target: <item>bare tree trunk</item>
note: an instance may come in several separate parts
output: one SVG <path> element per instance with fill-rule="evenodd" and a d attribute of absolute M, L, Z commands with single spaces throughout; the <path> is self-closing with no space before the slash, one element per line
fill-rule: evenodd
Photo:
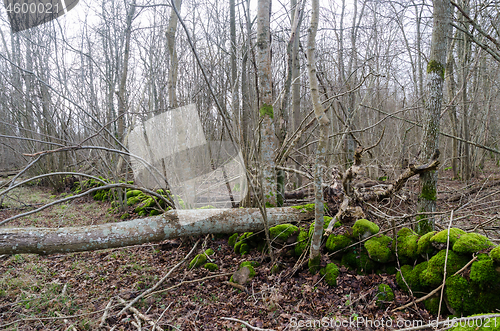
<path fill-rule="evenodd" d="M 258 5 L 257 30 L 257 58 L 259 93 L 259 112 L 261 120 L 261 166 L 263 178 L 263 192 L 265 204 L 270 207 L 276 206 L 277 202 L 276 195 L 276 175 L 275 168 L 276 140 L 274 124 L 274 115 L 272 95 L 272 83 L 270 41 L 270 18 L 271 0 L 259 0 Z"/>
<path fill-rule="evenodd" d="M 326 166 L 326 156 L 328 136 L 328 129 L 330 121 L 325 113 L 320 100 L 318 81 L 316 75 L 316 65 L 315 54 L 316 42 L 315 40 L 318 27 L 319 15 L 319 0 L 312 0 L 312 7 L 308 41 L 307 48 L 307 63 L 310 88 L 312 102 L 315 115 L 320 127 L 319 130 L 319 139 L 316 152 L 315 168 L 314 173 L 315 201 L 315 222 L 310 251 L 309 266 L 309 270 L 314 273 L 318 270 L 321 256 L 320 253 L 321 241 L 323 232 L 324 218 L 324 201 L 322 183 L 322 176 Z"/>
<path fill-rule="evenodd" d="M 447 89 L 448 99 L 450 103 L 454 102 L 448 106 L 450 107 L 449 112 L 452 129 L 452 133 L 454 136 L 458 136 L 458 120 L 456 111 L 456 107 L 454 103 L 455 96 L 456 90 L 456 83 L 454 74 L 455 60 L 454 62 L 453 51 L 455 42 L 453 41 L 450 45 L 448 51 L 446 69 Z M 453 176 L 455 180 L 459 177 L 458 156 L 459 158 L 458 143 L 456 139 L 452 139 L 452 153 L 451 160 Z"/>
<path fill-rule="evenodd" d="M 294 133 L 298 128 L 302 119 L 301 109 L 300 94 L 301 81 L 300 76 L 300 63 L 298 55 L 299 48 L 299 44 L 300 38 L 297 34 L 292 46 L 292 92 L 291 90 L 292 96 L 291 95 L 292 103 L 292 129 Z M 301 175 L 297 173 L 295 178 L 296 188 L 300 188 L 302 185 L 302 179 Z M 300 170 L 300 166 L 303 162 L 303 157 L 299 154 L 296 158 L 297 164 L 295 169 Z M 292 17 L 295 17 L 297 2 L 296 0 L 291 0 L 292 12 Z M 297 27 L 297 31 L 300 31 L 300 26 L 302 19 L 299 19 Z M 300 144 L 300 141 L 297 143 Z"/>
<path fill-rule="evenodd" d="M 176 49 L 175 44 L 175 38 L 178 20 L 177 16 L 174 10 L 172 8 L 166 34 L 167 40 L 167 46 L 170 58 L 170 67 L 169 71 L 168 84 L 169 106 L 172 108 L 178 108 L 178 103 L 176 89 L 177 83 L 178 65 L 178 61 Z M 181 8 L 182 0 L 175 0 L 175 6 L 180 13 Z"/>
<path fill-rule="evenodd" d="M 446 62 L 447 42 L 449 31 L 449 20 L 450 6 L 447 0 L 433 0 L 433 28 L 431 44 L 431 51 L 427 68 L 427 97 L 426 108 L 427 118 L 424 124 L 424 131 L 422 145 L 422 155 L 423 160 L 429 160 L 438 148 L 438 142 L 440 126 L 440 115 L 443 98 L 443 86 Z M 426 172 L 420 176 L 421 192 L 419 199 L 418 208 L 419 212 L 435 212 L 436 208 L 437 190 L 436 191 L 437 177 L 437 172 Z M 431 215 L 418 215 L 417 231 L 420 235 L 434 230 L 434 217 Z"/>
<path fill-rule="evenodd" d="M 203 210 L 169 211 L 162 215 L 123 222 L 79 227 L 53 228 L 0 228 L 0 254 L 13 254 L 24 253 L 47 254 L 77 252 L 129 246 L 187 236 L 222 233 L 237 233 L 263 230 L 264 224 L 261 213 L 259 209 L 207 209 Z M 311 218 L 312 214 L 290 207 L 268 209 L 267 217 L 270 226 L 282 223 L 297 222 Z"/>

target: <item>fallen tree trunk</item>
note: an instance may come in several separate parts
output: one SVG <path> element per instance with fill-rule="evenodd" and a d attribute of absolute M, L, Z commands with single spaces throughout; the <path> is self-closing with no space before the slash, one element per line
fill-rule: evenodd
<path fill-rule="evenodd" d="M 264 225 L 261 213 L 257 208 L 247 209 L 214 209 L 169 211 L 161 215 L 123 222 L 77 227 L 53 228 L 0 228 L 0 254 L 9 254 L 26 253 L 43 254 L 64 253 L 95 250 L 128 246 L 193 235 L 203 235 L 213 233 L 237 233 L 262 230 Z M 289 207 L 281 208 L 267 208 L 270 227 L 281 223 L 296 222 L 313 218 L 315 214 Z"/>

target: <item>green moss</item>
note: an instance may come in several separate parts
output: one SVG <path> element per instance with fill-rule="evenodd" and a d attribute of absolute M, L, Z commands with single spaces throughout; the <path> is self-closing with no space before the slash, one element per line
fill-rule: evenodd
<path fill-rule="evenodd" d="M 399 257 L 406 257 L 414 261 L 418 256 L 418 242 L 419 236 L 409 228 L 403 228 L 398 231 L 397 236 L 397 249 Z"/>
<path fill-rule="evenodd" d="M 439 232 L 432 237 L 431 236 L 430 242 L 431 240 L 432 245 L 438 249 L 443 249 L 446 247 L 448 235 L 448 229 Z M 450 228 L 450 232 L 449 247 L 452 248 L 461 235 L 467 234 L 466 233 L 466 232 L 458 228 Z"/>
<path fill-rule="evenodd" d="M 500 264 L 500 246 L 497 246 L 490 251 L 489 255 L 496 264 Z"/>
<path fill-rule="evenodd" d="M 354 249 L 350 249 L 347 253 L 343 254 L 341 260 L 341 265 L 342 265 L 350 269 L 356 269 L 357 267 L 357 255 L 355 250 Z"/>
<path fill-rule="evenodd" d="M 288 238 L 299 231 L 298 227 L 294 225 L 290 224 L 279 224 L 269 229 L 270 236 L 272 240 L 278 239 L 286 242 Z"/>
<path fill-rule="evenodd" d="M 374 261 L 369 258 L 368 254 L 364 248 L 363 250 L 361 250 L 358 257 L 357 258 L 357 262 L 358 272 L 360 273 L 364 273 L 368 274 L 372 272 L 377 269 L 377 265 Z"/>
<path fill-rule="evenodd" d="M 188 269 L 198 268 L 199 267 L 205 264 L 207 260 L 207 258 L 205 254 L 198 254 L 193 258 L 189 264 Z"/>
<path fill-rule="evenodd" d="M 250 271 L 249 278 L 253 278 L 256 274 L 254 267 L 256 267 L 260 264 L 258 262 L 252 261 L 245 261 L 239 264 L 238 270 L 243 269 L 241 268 L 247 267 L 249 270 Z"/>
<path fill-rule="evenodd" d="M 352 228 L 353 232 L 353 237 L 355 238 L 364 239 L 379 232 L 379 228 L 376 224 L 365 219 L 360 219 L 355 222 L 355 223 Z"/>
<path fill-rule="evenodd" d="M 448 303 L 453 310 L 459 315 L 465 315 L 472 314 L 483 309 L 479 305 L 479 298 L 480 294 L 475 287 L 470 284 L 464 277 L 459 275 L 449 277 L 446 281 L 445 292 Z"/>
<path fill-rule="evenodd" d="M 378 287 L 376 297 L 376 302 L 377 306 L 382 307 L 383 307 L 388 303 L 392 302 L 395 298 L 393 290 L 391 289 L 389 285 L 385 284 L 380 284 Z"/>
<path fill-rule="evenodd" d="M 302 229 L 301 229 L 297 239 L 297 242 L 294 249 L 294 252 L 297 257 L 301 256 L 303 253 L 307 248 L 309 244 L 309 239 L 308 232 Z"/>
<path fill-rule="evenodd" d="M 204 266 L 204 268 L 210 271 L 217 271 L 219 268 L 217 264 L 211 263 L 206 263 Z"/>
<path fill-rule="evenodd" d="M 204 252 L 206 254 L 204 255 L 210 256 L 214 254 L 215 253 L 213 249 L 210 248 L 208 249 Z"/>
<path fill-rule="evenodd" d="M 421 193 L 419 197 L 425 200 L 436 201 L 437 199 L 436 189 L 435 185 L 425 183 L 422 187 Z"/>
<path fill-rule="evenodd" d="M 442 282 L 444 273 L 444 266 L 445 262 L 446 250 L 442 250 L 439 252 L 429 260 L 428 266 L 426 270 L 422 272 L 420 278 L 423 284 L 433 287 L 439 286 Z M 467 257 L 459 255 L 452 251 L 448 251 L 448 259 L 446 264 L 448 277 L 452 275 L 459 270 L 468 263 L 469 259 Z"/>
<path fill-rule="evenodd" d="M 408 293 L 409 289 L 406 284 L 407 282 L 411 289 L 411 285 L 408 282 L 409 276 L 413 269 L 412 266 L 408 265 L 403 265 L 400 269 L 396 274 L 396 281 L 399 287 L 404 291 Z"/>
<path fill-rule="evenodd" d="M 426 309 L 434 315 L 437 315 L 439 308 L 439 306 L 440 298 L 436 296 L 432 296 L 424 301 L 424 305 Z M 444 314 L 444 312 L 446 308 L 446 304 L 443 302 L 441 306 L 441 314 Z"/>
<path fill-rule="evenodd" d="M 159 210 L 155 209 L 154 209 L 150 211 L 149 215 L 152 216 L 160 215 L 161 214 Z"/>
<path fill-rule="evenodd" d="M 444 80 L 445 74 L 445 66 L 439 62 L 435 60 L 430 60 L 427 66 L 427 73 L 433 73 L 433 72 L 437 74 Z"/>
<path fill-rule="evenodd" d="M 453 246 L 453 251 L 463 254 L 470 254 L 475 253 L 493 246 L 490 240 L 486 237 L 477 233 L 467 233 L 460 236 Z"/>
<path fill-rule="evenodd" d="M 234 247 L 236 243 L 239 236 L 237 233 L 235 233 L 229 237 L 228 241 L 228 245 L 232 247 Z"/>
<path fill-rule="evenodd" d="M 331 252 L 335 252 L 344 248 L 352 244 L 353 240 L 348 237 L 344 235 L 333 235 L 333 234 L 328 237 L 326 244 L 326 248 Z"/>
<path fill-rule="evenodd" d="M 251 248 L 247 243 L 243 242 L 242 242 L 239 249 L 239 254 L 244 255 L 244 254 L 248 254 L 250 252 Z"/>
<path fill-rule="evenodd" d="M 490 285 L 495 284 L 496 286 L 500 281 L 499 273 L 495 270 L 495 266 L 492 259 L 486 255 L 486 258 L 473 262 L 471 266 L 470 276 L 470 280 L 481 288 L 485 288 Z"/>
<path fill-rule="evenodd" d="M 425 234 L 418 240 L 417 247 L 417 254 L 430 255 L 435 251 L 435 250 L 431 243 L 430 239 L 437 233 L 437 231 L 433 231 Z"/>
<path fill-rule="evenodd" d="M 337 278 L 339 274 L 339 270 L 337 266 L 333 263 L 328 263 L 325 269 L 325 280 L 329 286 L 333 287 L 337 285 Z"/>
<path fill-rule="evenodd" d="M 381 263 L 386 263 L 394 259 L 394 256 L 390 247 L 393 240 L 387 236 L 383 235 L 381 236 L 372 238 L 365 242 L 364 245 L 370 258 L 375 261 Z"/>
<path fill-rule="evenodd" d="M 310 273 L 312 274 L 316 274 L 320 268 L 321 255 L 319 255 L 312 259 L 309 259 L 308 264 L 308 268 Z"/>
<path fill-rule="evenodd" d="M 416 232 L 421 235 L 431 232 L 434 230 L 434 225 L 432 221 L 428 219 L 426 215 L 419 214 L 416 218 L 417 225 L 416 226 Z"/>
<path fill-rule="evenodd" d="M 273 106 L 271 105 L 263 104 L 263 106 L 259 109 L 260 117 L 265 117 L 267 114 L 272 120 L 274 117 Z"/>

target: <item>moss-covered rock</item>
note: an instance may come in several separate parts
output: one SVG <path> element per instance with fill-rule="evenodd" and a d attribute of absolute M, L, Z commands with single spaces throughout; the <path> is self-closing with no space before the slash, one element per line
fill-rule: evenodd
<path fill-rule="evenodd" d="M 241 242 L 241 245 L 239 247 L 239 254 L 244 255 L 249 253 L 251 249 L 250 245 L 249 245 L 245 242 Z"/>
<path fill-rule="evenodd" d="M 249 274 L 249 278 L 253 278 L 256 274 L 256 272 L 254 268 L 258 266 L 259 264 L 258 262 L 252 261 L 245 261 L 239 264 L 238 270 L 239 270 L 245 267 L 249 268 L 250 273 Z"/>
<path fill-rule="evenodd" d="M 376 270 L 378 266 L 376 262 L 369 258 L 367 251 L 365 249 L 361 249 L 357 258 L 357 265 L 358 273 L 364 274 L 368 274 Z"/>
<path fill-rule="evenodd" d="M 400 269 L 396 274 L 396 281 L 399 287 L 404 291 L 408 293 L 409 291 L 409 285 L 411 289 L 411 286 L 408 281 L 409 281 L 409 276 L 413 269 L 413 267 L 409 265 L 402 265 Z"/>
<path fill-rule="evenodd" d="M 486 254 L 482 254 L 483 258 L 479 260 L 472 263 L 470 273 L 470 280 L 481 288 L 486 288 L 487 286 L 495 284 L 496 286 L 500 281 L 500 275 L 496 270 L 492 259 Z"/>
<path fill-rule="evenodd" d="M 460 236 L 453 246 L 453 251 L 462 254 L 470 254 L 475 253 L 493 246 L 492 242 L 486 237 L 477 233 L 467 233 Z"/>
<path fill-rule="evenodd" d="M 350 238 L 344 235 L 337 235 L 331 234 L 328 238 L 326 244 L 326 246 L 327 250 L 331 252 L 335 252 L 344 248 L 352 244 L 353 240 Z"/>
<path fill-rule="evenodd" d="M 445 248 L 446 248 L 448 235 L 448 229 L 439 232 L 433 236 L 430 240 L 433 246 L 438 249 L 441 250 Z M 450 228 L 450 232 L 449 247 L 452 248 L 461 235 L 467 234 L 466 233 L 466 232 L 458 228 Z"/>
<path fill-rule="evenodd" d="M 500 264 L 500 246 L 497 246 L 490 251 L 489 255 L 496 264 Z"/>
<path fill-rule="evenodd" d="M 295 244 L 294 251 L 295 255 L 298 257 L 302 255 L 304 251 L 306 251 L 309 244 L 309 237 L 307 232 L 303 229 L 301 229 L 298 236 L 296 246 Z"/>
<path fill-rule="evenodd" d="M 204 268 L 210 271 L 217 271 L 219 268 L 217 264 L 211 263 L 206 263 L 204 266 Z"/>
<path fill-rule="evenodd" d="M 215 253 L 213 249 L 211 248 L 208 249 L 204 251 L 205 255 L 210 256 L 214 254 Z"/>
<path fill-rule="evenodd" d="M 207 259 L 206 255 L 204 254 L 198 254 L 192 259 L 188 266 L 188 269 L 191 269 L 200 267 L 206 263 Z"/>
<path fill-rule="evenodd" d="M 381 236 L 372 238 L 368 240 L 364 243 L 364 247 L 365 247 L 370 258 L 375 261 L 381 263 L 386 263 L 394 259 L 394 256 L 391 249 L 392 240 L 393 239 L 387 236 L 383 235 Z"/>
<path fill-rule="evenodd" d="M 420 280 L 427 286 L 435 287 L 440 285 L 443 281 L 446 250 L 442 250 L 439 252 L 430 259 L 426 270 L 423 271 L 420 276 Z M 452 275 L 459 270 L 468 263 L 469 259 L 450 250 L 448 253 L 448 257 L 446 265 L 447 278 Z"/>
<path fill-rule="evenodd" d="M 294 225 L 290 224 L 279 224 L 269 229 L 271 240 L 277 240 L 277 239 L 283 242 L 287 242 L 288 238 L 295 234 L 297 234 L 299 231 L 298 227 Z"/>
<path fill-rule="evenodd" d="M 314 258 L 314 259 L 309 258 L 308 263 L 308 268 L 310 273 L 312 274 L 316 274 L 319 270 L 320 269 L 321 255 L 319 255 Z"/>
<path fill-rule="evenodd" d="M 418 256 L 418 242 L 419 236 L 409 228 L 403 228 L 398 231 L 397 236 L 397 249 L 399 257 L 405 257 L 411 260 L 415 260 Z"/>
<path fill-rule="evenodd" d="M 376 297 L 376 302 L 377 306 L 382 307 L 387 306 L 385 305 L 393 301 L 395 297 L 393 291 L 388 284 L 380 284 L 378 287 Z"/>
<path fill-rule="evenodd" d="M 438 231 L 433 231 L 427 233 L 421 237 L 419 239 L 417 245 L 417 254 L 422 255 L 430 255 L 434 253 L 435 249 L 432 245 L 431 241 L 430 240 L 437 232 Z"/>
<path fill-rule="evenodd" d="M 426 309 L 434 315 L 437 315 L 439 309 L 439 305 L 440 299 L 438 296 L 432 296 L 424 301 L 424 305 Z M 441 306 L 441 314 L 444 314 L 444 311 L 446 307 L 445 303 L 443 302 Z"/>
<path fill-rule="evenodd" d="M 350 249 L 342 255 L 341 261 L 341 265 L 346 267 L 347 268 L 352 269 L 356 269 L 357 267 L 357 257 L 356 250 L 354 249 Z"/>
<path fill-rule="evenodd" d="M 325 275 L 325 280 L 329 286 L 333 287 L 337 285 L 337 278 L 339 274 L 339 268 L 333 263 L 328 263 L 325 268 L 325 272 L 324 277 Z"/>
<path fill-rule="evenodd" d="M 358 219 L 352 227 L 353 233 L 353 237 L 361 240 L 366 238 L 379 232 L 379 226 L 374 223 L 365 219 Z"/>
<path fill-rule="evenodd" d="M 239 234 L 237 233 L 235 233 L 229 237 L 228 241 L 228 245 L 234 248 L 235 245 L 239 236 Z"/>
<path fill-rule="evenodd" d="M 463 276 L 459 275 L 449 277 L 446 281 L 445 292 L 448 304 L 453 311 L 457 314 L 470 314 L 474 312 L 475 299 L 473 298 L 477 295 L 474 290 L 469 283 Z"/>

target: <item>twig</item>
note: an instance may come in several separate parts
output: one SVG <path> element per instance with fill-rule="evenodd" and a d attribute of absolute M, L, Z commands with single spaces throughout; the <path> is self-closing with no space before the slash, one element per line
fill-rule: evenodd
<path fill-rule="evenodd" d="M 450 231 L 453 220 L 453 210 L 451 210 L 451 212 L 450 219 L 447 231 L 447 243 L 446 250 L 444 267 L 443 280 L 441 291 L 439 304 L 437 317 L 437 321 L 439 320 L 439 316 L 441 311 L 441 307 L 443 298 L 445 285 L 446 283 L 447 267 L 447 263 L 449 248 L 450 235 Z"/>
<path fill-rule="evenodd" d="M 164 331 L 161 327 L 157 326 L 151 319 L 144 315 L 139 311 L 136 308 L 129 306 L 130 304 L 123 308 L 129 310 L 143 320 L 149 324 L 149 325 L 154 326 L 155 329 L 159 331 Z M 126 301 L 122 298 L 118 296 L 117 295 L 117 299 L 123 304 L 126 304 Z M 139 321 L 137 326 L 139 330 L 140 328 L 140 321 Z M 121 315 L 122 312 L 121 312 L 117 315 Z"/>
<path fill-rule="evenodd" d="M 272 329 L 264 329 L 256 327 L 253 326 L 246 322 L 235 318 L 225 317 L 221 317 L 221 319 L 232 321 L 244 324 L 244 325 L 253 330 L 262 331 L 275 331 Z"/>
<path fill-rule="evenodd" d="M 247 289 L 243 286 L 239 284 L 233 282 L 227 281 L 222 282 L 227 285 L 231 286 L 242 291 L 247 292 Z"/>
<path fill-rule="evenodd" d="M 185 262 L 189 257 L 195 250 L 200 240 L 198 240 L 193 246 L 191 250 L 181 261 L 168 271 L 168 273 L 157 282 L 154 286 L 147 290 L 142 293 L 125 306 L 119 313 L 118 315 L 119 315 L 123 314 L 125 310 L 129 309 L 134 304 L 141 298 L 148 294 L 152 292 L 162 284 L 172 273 L 172 272 Z"/>
<path fill-rule="evenodd" d="M 225 274 L 221 274 L 213 275 L 198 279 L 186 281 L 183 281 L 177 284 L 162 290 L 160 290 L 153 292 L 149 293 L 144 297 L 146 298 L 151 296 L 155 294 L 166 292 L 183 285 L 191 283 L 199 282 L 218 277 L 232 275 L 232 273 L 223 273 Z"/>
<path fill-rule="evenodd" d="M 422 302 L 436 293 L 443 287 L 443 284 L 442 284 L 426 295 L 414 301 L 415 303 Z M 455 273 L 454 272 L 453 276 L 457 275 L 461 273 L 471 265 L 477 258 L 477 256 L 474 256 L 465 266 Z M 393 309 L 392 312 L 399 310 L 401 310 L 407 308 L 413 304 L 413 301 L 403 306 Z"/>
<path fill-rule="evenodd" d="M 101 316 L 101 321 L 99 325 L 99 327 L 103 327 L 106 321 L 109 311 L 110 308 L 112 304 L 113 298 L 111 298 L 107 305 L 105 309 L 102 318 Z"/>
<path fill-rule="evenodd" d="M 64 316 L 58 312 L 56 310 L 55 314 L 60 317 L 63 318 L 64 323 L 66 324 L 71 324 L 68 327 L 66 330 L 70 330 L 71 329 L 72 331 L 76 331 L 78 330 L 74 327 L 74 323 L 70 323 L 70 321 Z"/>

